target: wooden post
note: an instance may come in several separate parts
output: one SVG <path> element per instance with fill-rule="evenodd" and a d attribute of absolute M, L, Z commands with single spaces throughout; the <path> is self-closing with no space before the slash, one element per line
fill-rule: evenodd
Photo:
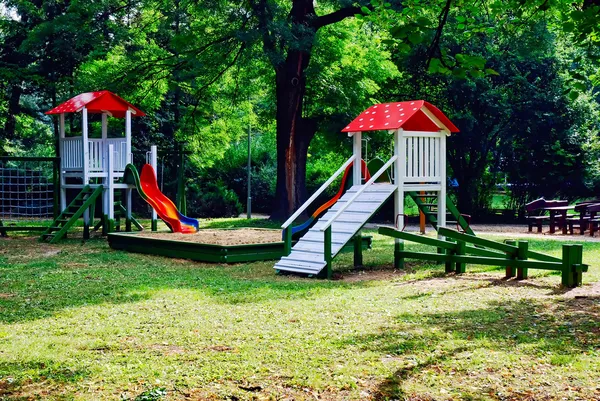
<path fill-rule="evenodd" d="M 114 145 L 109 143 L 108 148 L 107 171 L 108 209 L 107 222 L 107 228 L 106 230 L 108 233 L 113 232 L 114 228 Z"/>
<path fill-rule="evenodd" d="M 66 199 L 66 189 L 64 186 L 66 182 L 64 175 L 62 172 L 62 165 L 65 159 L 64 149 L 65 129 L 65 116 L 62 112 L 59 117 L 60 143 L 59 147 L 60 151 L 61 161 L 59 165 L 60 194 L 60 212 L 63 212 L 67 208 Z"/>
<path fill-rule="evenodd" d="M 353 155 L 355 156 L 353 166 L 353 185 L 358 185 L 358 186 L 362 185 L 362 140 L 362 136 L 361 132 L 353 132 Z"/>
<path fill-rule="evenodd" d="M 517 258 L 519 260 L 527 260 L 528 245 L 528 241 L 518 241 L 517 247 L 518 245 Z M 517 279 L 520 280 L 527 279 L 528 277 L 528 268 L 524 267 L 518 267 L 517 270 Z"/>
<path fill-rule="evenodd" d="M 362 240 L 362 236 L 360 232 L 360 231 L 354 236 L 353 240 L 354 256 L 354 267 L 359 267 L 363 266 Z"/>
<path fill-rule="evenodd" d="M 583 265 L 583 246 L 580 244 L 574 244 L 573 247 L 575 255 L 574 256 L 574 264 L 579 265 Z M 582 275 L 583 271 L 581 269 L 577 270 L 573 269 L 573 274 L 574 286 L 582 286 Z"/>
<path fill-rule="evenodd" d="M 426 232 L 426 217 L 422 210 L 419 209 L 419 218 L 420 230 L 421 234 L 425 234 Z M 420 191 L 420 195 L 425 195 L 425 191 Z M 421 198 L 422 203 L 423 202 L 427 202 L 425 198 Z"/>
<path fill-rule="evenodd" d="M 464 256 L 466 253 L 466 243 L 463 241 L 457 241 L 457 246 L 456 255 L 459 256 Z M 456 262 L 456 274 L 461 274 L 466 272 L 466 263 L 462 262 Z"/>
<path fill-rule="evenodd" d="M 88 127 L 88 117 L 87 108 L 84 107 L 82 110 L 82 142 L 83 150 L 82 154 L 83 184 L 84 186 L 89 184 L 89 150 Z M 84 221 L 84 239 L 86 235 L 86 231 L 89 238 L 89 228 L 90 222 L 89 209 L 84 211 L 83 217 Z"/>
<path fill-rule="evenodd" d="M 403 181 L 406 174 L 406 141 L 403 135 L 403 129 L 399 129 L 394 132 L 394 154 L 397 158 L 393 165 L 394 169 L 394 183 L 396 187 L 394 195 L 394 219 L 398 221 L 398 228 L 404 227 L 404 190 Z M 404 244 L 402 239 L 396 238 L 394 240 L 394 263 L 396 269 L 405 269 L 404 258 L 400 256 L 402 251 L 404 250 Z"/>
<path fill-rule="evenodd" d="M 125 189 L 126 195 L 126 231 L 128 232 L 132 231 L 132 191 L 134 191 L 130 188 Z"/>
<path fill-rule="evenodd" d="M 157 172 L 157 146 L 155 145 L 151 145 L 150 163 L 154 170 L 156 176 Z M 151 222 L 151 231 L 157 231 L 157 212 L 152 207 Z"/>
<path fill-rule="evenodd" d="M 132 163 L 131 142 L 131 121 L 132 113 L 130 108 L 129 110 L 127 110 L 125 114 L 126 126 L 125 132 L 126 136 L 126 164 Z"/>
<path fill-rule="evenodd" d="M 437 248 L 438 254 L 443 254 L 444 252 L 447 257 L 446 261 L 445 262 L 445 273 L 451 273 L 455 270 L 452 263 L 451 258 L 452 256 L 456 254 L 456 250 L 449 249 Z M 452 240 L 450 239 L 445 239 L 450 242 Z"/>
<path fill-rule="evenodd" d="M 506 278 L 511 278 L 516 276 L 516 272 L 517 270 L 515 266 L 507 266 L 506 269 Z M 506 240 L 505 243 L 512 246 L 517 246 L 517 242 L 514 240 Z M 517 255 L 516 254 L 512 254 L 507 252 L 507 253 L 511 258 L 512 259 L 516 259 Z"/>
<path fill-rule="evenodd" d="M 84 107 L 82 110 L 82 147 L 83 145 L 82 153 L 83 185 L 89 185 L 89 150 L 88 127 L 88 116 L 87 109 Z"/>
<path fill-rule="evenodd" d="M 284 237 L 284 254 L 285 256 L 289 256 L 291 252 L 292 244 L 292 230 L 291 226 L 287 226 L 289 227 L 285 228 L 283 233 Z"/>
<path fill-rule="evenodd" d="M 330 225 L 324 232 L 324 257 L 326 264 L 327 279 L 332 279 L 333 275 L 332 268 L 332 229 Z"/>
<path fill-rule="evenodd" d="M 405 267 L 405 260 L 403 256 L 402 257 L 402 253 L 404 250 L 404 242 L 402 241 L 395 241 L 394 246 L 394 268 L 397 269 L 404 269 Z"/>
<path fill-rule="evenodd" d="M 447 179 L 446 168 L 446 135 L 444 131 L 440 131 L 440 152 L 439 156 L 440 160 L 440 184 L 441 188 L 438 194 L 438 214 L 437 223 L 438 227 L 446 227 L 446 198 L 447 194 L 446 189 L 447 184 L 446 183 Z M 437 236 L 441 239 L 444 238 L 441 236 Z"/>
<path fill-rule="evenodd" d="M 573 286 L 572 273 L 572 261 L 571 263 L 572 253 L 573 249 L 571 244 L 563 244 L 562 249 L 562 257 L 563 265 L 561 275 L 561 284 L 565 287 L 569 288 Z"/>
<path fill-rule="evenodd" d="M 561 282 L 564 287 L 573 288 L 582 285 L 582 270 L 576 267 L 583 264 L 583 246 L 579 244 L 565 244 L 563 247 L 563 264 L 561 276 Z"/>

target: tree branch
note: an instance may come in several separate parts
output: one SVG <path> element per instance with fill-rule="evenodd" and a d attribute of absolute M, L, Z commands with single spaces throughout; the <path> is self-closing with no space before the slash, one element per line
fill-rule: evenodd
<path fill-rule="evenodd" d="M 432 57 L 433 59 L 434 52 L 439 49 L 439 45 L 444 26 L 445 26 L 450 9 L 451 8 L 452 0 L 447 0 L 445 5 L 440 14 L 439 19 L 439 23 L 434 38 L 431 43 L 427 51 L 427 56 L 426 67 L 428 70 Z"/>
<path fill-rule="evenodd" d="M 333 24 L 341 21 L 345 19 L 353 16 L 357 14 L 364 14 L 359 7 L 352 6 L 340 9 L 332 13 L 317 17 L 311 25 L 317 30 L 325 26 Z"/>

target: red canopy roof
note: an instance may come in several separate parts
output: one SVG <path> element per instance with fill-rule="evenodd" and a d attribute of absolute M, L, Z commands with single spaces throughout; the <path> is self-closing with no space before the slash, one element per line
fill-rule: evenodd
<path fill-rule="evenodd" d="M 444 128 L 448 129 L 451 132 L 459 132 L 458 128 L 437 108 L 424 100 L 417 100 L 401 102 L 376 104 L 370 107 L 364 111 L 342 130 L 342 132 L 358 132 L 380 130 L 390 130 L 402 128 L 411 131 L 432 131 L 436 132 Z M 424 109 L 430 112 L 444 127 L 439 127 L 424 111 Z"/>
<path fill-rule="evenodd" d="M 57 114 L 78 112 L 85 106 L 89 113 L 96 114 L 105 112 L 109 112 L 113 117 L 122 118 L 125 116 L 125 112 L 130 109 L 133 111 L 132 115 L 139 117 L 145 116 L 145 113 L 117 95 L 111 92 L 105 90 L 103 91 L 83 93 L 63 103 L 49 111 L 45 114 Z"/>

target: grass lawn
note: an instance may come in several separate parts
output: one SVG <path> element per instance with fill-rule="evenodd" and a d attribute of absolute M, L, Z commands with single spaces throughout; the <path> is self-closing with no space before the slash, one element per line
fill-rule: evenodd
<path fill-rule="evenodd" d="M 213 265 L 110 250 L 105 240 L 95 239 L 85 244 L 70 238 L 57 245 L 39 244 L 35 238 L 15 237 L 0 240 L 0 400 L 226 400 L 334 400 L 358 399 L 395 400 L 600 400 L 600 297 L 589 295 L 600 280 L 600 243 L 584 243 L 584 261 L 592 266 L 584 276 L 585 287 L 569 291 L 559 288 L 560 275 L 531 270 L 532 278 L 525 281 L 502 281 L 503 269 L 469 266 L 467 275 L 444 275 L 442 266 L 409 262 L 407 272 L 392 271 L 392 241 L 374 233 L 374 249 L 365 253 L 365 272 L 350 272 L 351 254 L 337 258 L 334 267 L 344 275 L 342 280 L 329 281 L 275 275 L 270 262 L 230 265 Z M 530 248 L 560 255 L 560 241 L 530 241 Z M 244 224 L 231 219 L 208 222 L 212 228 Z"/>

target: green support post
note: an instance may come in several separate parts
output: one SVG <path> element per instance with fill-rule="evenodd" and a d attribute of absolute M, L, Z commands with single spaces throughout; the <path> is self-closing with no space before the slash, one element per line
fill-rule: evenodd
<path fill-rule="evenodd" d="M 327 279 L 332 279 L 333 275 L 332 268 L 332 229 L 330 225 L 325 231 L 324 236 L 324 258 L 326 263 Z"/>
<path fill-rule="evenodd" d="M 4 227 L 2 222 L 0 219 L 0 237 L 8 237 L 7 231 L 4 229 L 2 228 Z"/>
<path fill-rule="evenodd" d="M 88 224 L 84 224 L 84 229 L 83 236 L 84 240 L 88 240 L 90 237 L 90 226 L 92 227 L 94 226 L 93 221 L 94 223 L 95 207 L 95 201 L 89 206 L 88 210 L 89 216 L 89 220 Z"/>
<path fill-rule="evenodd" d="M 451 273 L 455 271 L 455 269 L 451 260 L 452 256 L 456 254 L 456 249 L 454 249 L 446 248 L 446 249 L 438 247 L 437 249 L 437 253 L 441 254 L 445 254 L 447 257 L 446 261 L 444 262 L 445 266 L 445 273 Z M 450 242 L 455 242 L 450 238 L 445 238 L 445 241 Z M 465 250 L 466 252 L 466 248 L 465 246 Z"/>
<path fill-rule="evenodd" d="M 583 269 L 582 271 L 583 259 L 583 246 L 580 244 L 574 244 L 573 247 L 575 255 L 574 258 L 574 262 L 576 266 L 574 266 L 573 273 L 574 286 L 582 286 L 582 277 Z"/>
<path fill-rule="evenodd" d="M 455 254 L 459 256 L 462 256 L 466 254 L 466 243 L 463 241 L 458 240 L 460 241 L 457 241 L 457 249 Z M 462 262 L 456 262 L 456 274 L 461 274 L 466 272 L 466 263 Z"/>
<path fill-rule="evenodd" d="M 402 253 L 404 250 L 404 242 L 401 240 L 395 240 L 394 245 L 394 265 L 395 269 L 404 270 L 405 268 L 405 260 Z"/>
<path fill-rule="evenodd" d="M 446 261 L 444 262 L 445 264 L 445 273 L 451 273 L 456 270 L 454 269 L 453 264 L 451 260 L 452 256 L 455 255 L 455 251 L 451 249 L 447 249 L 443 251 L 447 257 Z M 438 254 L 439 252 L 439 247 L 438 249 Z"/>
<path fill-rule="evenodd" d="M 55 219 L 60 215 L 59 208 L 60 181 L 59 175 L 60 167 L 60 158 L 56 158 L 53 162 L 53 219 Z"/>
<path fill-rule="evenodd" d="M 506 266 L 506 279 L 516 277 L 517 271 L 516 273 L 517 270 L 515 266 Z M 514 240 L 506 240 L 505 243 L 512 246 L 517 246 L 517 242 Z M 517 255 L 513 252 L 514 253 L 507 252 L 507 254 L 511 259 L 515 259 Z"/>
<path fill-rule="evenodd" d="M 151 220 L 151 231 L 156 232 L 157 230 L 157 220 Z"/>
<path fill-rule="evenodd" d="M 292 244 L 292 231 L 291 227 L 286 227 L 288 228 L 285 228 L 283 233 L 284 237 L 284 254 L 285 256 L 289 256 L 291 252 Z"/>
<path fill-rule="evenodd" d="M 363 262 L 362 241 L 362 236 L 360 232 L 360 230 L 354 238 L 353 237 L 354 259 L 354 267 L 359 267 L 363 266 Z"/>
<path fill-rule="evenodd" d="M 573 249 L 571 244 L 563 244 L 562 249 L 562 255 L 563 265 L 561 275 L 561 284 L 565 287 L 570 288 L 573 286 L 572 263 L 572 254 Z"/>
<path fill-rule="evenodd" d="M 527 260 L 528 246 L 528 241 L 518 241 L 517 246 L 518 246 L 517 257 L 518 260 Z M 517 279 L 519 280 L 528 279 L 528 268 L 521 266 L 517 268 Z"/>
<path fill-rule="evenodd" d="M 583 247 L 579 244 L 565 244 L 563 247 L 563 264 L 561 278 L 561 282 L 564 287 L 573 288 L 582 285 L 582 281 L 583 263 L 582 259 L 583 255 Z"/>
<path fill-rule="evenodd" d="M 109 215 L 103 214 L 102 219 L 102 236 L 106 236 L 108 233 L 108 216 Z"/>

